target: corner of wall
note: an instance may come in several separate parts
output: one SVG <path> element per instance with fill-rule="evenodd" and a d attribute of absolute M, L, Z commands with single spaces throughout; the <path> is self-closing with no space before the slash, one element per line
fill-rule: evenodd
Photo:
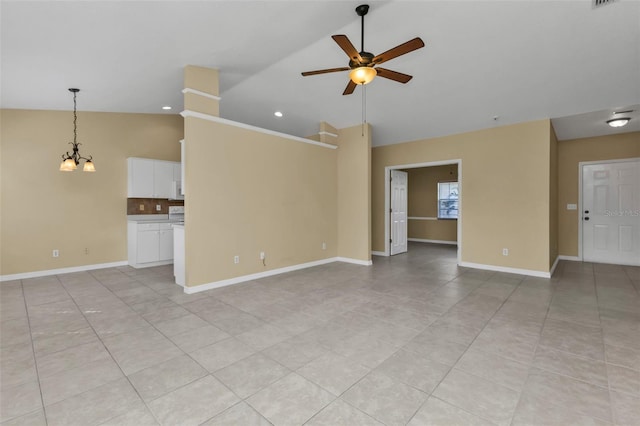
<path fill-rule="evenodd" d="M 337 130 L 338 158 L 338 257 L 367 261 L 371 261 L 371 126 L 367 124 Z"/>

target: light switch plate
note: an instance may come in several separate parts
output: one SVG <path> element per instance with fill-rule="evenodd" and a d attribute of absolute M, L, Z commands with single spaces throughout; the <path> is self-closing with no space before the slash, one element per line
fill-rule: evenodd
<path fill-rule="evenodd" d="M 567 204 L 567 210 L 577 210 L 577 204 Z"/>

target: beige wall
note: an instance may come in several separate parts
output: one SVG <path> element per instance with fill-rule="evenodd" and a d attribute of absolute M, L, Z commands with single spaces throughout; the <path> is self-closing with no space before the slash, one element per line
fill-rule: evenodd
<path fill-rule="evenodd" d="M 558 256 L 558 141 L 554 129 L 550 125 L 550 168 L 549 191 L 549 268 L 551 268 L 555 262 Z"/>
<path fill-rule="evenodd" d="M 408 169 L 408 217 L 437 218 L 438 214 L 438 182 L 445 182 L 456 181 L 458 176 L 457 165 L 439 166 Z M 408 232 L 408 238 L 457 242 L 457 220 L 425 220 L 409 219 Z"/>
<path fill-rule="evenodd" d="M 372 195 L 373 251 L 384 251 L 384 227 L 385 167 L 458 159 L 462 160 L 461 172 L 462 184 L 461 194 L 462 204 L 462 262 L 515 268 L 545 272 L 549 272 L 549 252 L 550 120 L 536 121 L 443 137 L 374 148 L 372 155 Z M 502 256 L 502 248 L 509 248 L 509 256 Z"/>
<path fill-rule="evenodd" d="M 359 124 L 358 126 L 338 130 L 337 146 L 338 145 L 337 155 L 338 227 L 338 256 L 348 258 L 365 261 L 371 260 L 371 182 L 370 178 L 371 162 L 371 129 L 368 124 L 364 128 Z"/>
<path fill-rule="evenodd" d="M 144 157 L 175 161 L 180 159 L 180 147 L 178 141 L 183 137 L 183 119 L 177 115 L 134 114 L 78 112 L 78 137 L 81 155 L 93 155 L 97 173 L 85 173 L 80 170 L 66 173 L 58 171 L 62 154 L 71 147 L 67 143 L 73 139 L 73 117 L 70 111 L 1 110 L 1 167 L 0 230 L 1 252 L 0 275 L 6 275 L 69 267 L 124 261 L 127 257 L 126 215 L 127 211 L 127 157 Z M 52 249 L 60 250 L 60 258 L 52 258 Z"/>
<path fill-rule="evenodd" d="M 579 196 L 579 162 L 633 158 L 640 158 L 640 131 L 622 134 L 589 138 L 558 141 L 558 220 L 559 234 L 558 239 L 560 255 L 569 256 L 578 256 L 578 241 L 579 211 L 566 209 L 567 204 L 578 204 Z"/>
<path fill-rule="evenodd" d="M 191 65 L 187 65 L 184 69 L 184 85 L 185 89 L 191 89 L 211 95 L 215 96 L 219 96 L 219 71 L 216 69 L 202 67 Z M 216 116 L 219 116 L 219 101 L 220 100 L 187 91 L 184 95 L 184 110 L 199 112 Z"/>
<path fill-rule="evenodd" d="M 196 118 L 186 117 L 185 122 L 187 195 L 185 202 L 186 283 L 189 287 L 337 256 L 337 150 L 307 144 L 252 130 Z M 266 252 L 266 267 L 259 258 L 261 251 Z M 233 256 L 240 256 L 240 264 L 234 264 Z M 322 250 L 322 242 L 327 244 L 327 250 Z"/>

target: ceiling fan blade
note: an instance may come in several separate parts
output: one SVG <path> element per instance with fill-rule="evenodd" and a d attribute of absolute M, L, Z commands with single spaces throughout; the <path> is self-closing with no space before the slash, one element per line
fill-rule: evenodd
<path fill-rule="evenodd" d="M 352 60 L 358 63 L 362 63 L 362 58 L 359 53 L 350 41 L 346 35 L 333 35 L 332 37 L 334 40 L 350 58 Z"/>
<path fill-rule="evenodd" d="M 302 76 L 308 76 L 327 73 L 337 72 L 350 70 L 350 68 L 348 67 L 342 67 L 338 68 L 334 68 L 318 70 L 305 72 L 301 72 Z"/>
<path fill-rule="evenodd" d="M 397 46 L 389 50 L 374 57 L 372 61 L 375 64 L 380 64 L 387 61 L 410 52 L 416 50 L 425 46 L 424 42 L 418 37 Z"/>
<path fill-rule="evenodd" d="M 412 76 L 387 69 L 383 68 L 375 68 L 377 71 L 377 76 L 383 77 L 389 79 L 402 83 L 406 83 L 412 79 Z"/>
<path fill-rule="evenodd" d="M 349 80 L 349 82 L 345 89 L 343 93 L 343 95 L 348 95 L 353 93 L 357 85 L 356 83 L 355 83 L 351 80 Z"/>

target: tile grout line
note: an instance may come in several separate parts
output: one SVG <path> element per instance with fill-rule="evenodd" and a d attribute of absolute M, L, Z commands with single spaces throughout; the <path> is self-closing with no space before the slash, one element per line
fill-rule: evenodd
<path fill-rule="evenodd" d="M 83 316 L 85 320 L 111 358 L 131 387 L 136 393 L 141 401 L 154 418 L 158 424 L 162 424 L 157 419 L 154 413 L 150 410 L 148 406 L 126 374 L 109 349 L 95 329 L 83 311 L 61 281 L 60 280 L 62 286 L 69 295 L 74 304 Z M 107 384 L 113 383 L 121 379 L 119 378 L 114 380 L 72 396 L 68 397 L 64 401 L 76 396 L 81 395 L 85 393 Z M 121 300 L 112 290 L 107 287 L 89 271 L 87 272 L 103 287 L 105 288 L 120 300 Z M 121 413 L 112 416 L 98 424 L 103 424 L 125 413 Z M 119 334 L 125 334 L 124 332 Z"/>
<path fill-rule="evenodd" d="M 24 290 L 24 285 L 23 280 L 20 280 L 21 293 L 22 293 L 27 321 L 29 329 L 30 344 L 32 352 L 33 359 L 38 385 L 38 387 L 43 414 L 45 418 L 45 424 L 48 425 L 48 418 L 46 412 L 46 408 L 43 397 L 39 371 L 38 362 L 35 354 L 35 350 L 33 340 L 33 335 L 31 325 L 31 320 Z M 18 418 L 22 416 L 18 416 Z"/>

